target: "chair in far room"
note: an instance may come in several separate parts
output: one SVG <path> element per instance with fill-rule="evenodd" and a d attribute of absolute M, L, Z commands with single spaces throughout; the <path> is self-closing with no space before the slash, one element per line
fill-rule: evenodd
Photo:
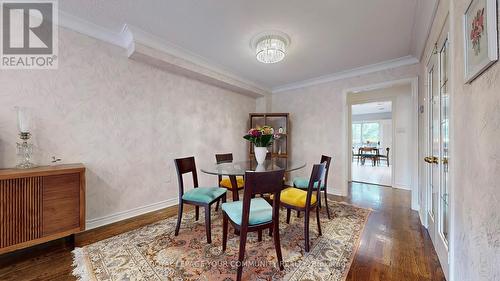
<path fill-rule="evenodd" d="M 352 161 L 353 163 L 355 159 L 357 159 L 357 163 L 359 164 L 361 156 L 363 155 L 361 154 L 359 148 L 357 153 L 356 154 L 355 149 L 353 145 L 352 150 Z"/>
<path fill-rule="evenodd" d="M 220 175 L 218 175 L 218 184 L 219 186 L 227 189 L 232 192 L 232 197 L 234 202 L 239 200 L 239 191 L 243 189 L 244 185 L 244 180 L 242 176 L 235 177 L 236 182 L 234 183 L 231 182 L 231 177 L 224 177 Z M 228 153 L 224 154 L 216 154 L 215 156 L 217 165 L 218 164 L 225 163 L 229 163 L 233 162 L 233 154 L 231 153 Z M 215 210 L 217 211 L 219 206 L 219 202 L 218 200 Z"/>
<path fill-rule="evenodd" d="M 390 166 L 390 162 L 389 158 L 390 148 L 388 148 L 390 147 L 386 148 L 386 155 L 382 155 L 382 154 L 377 155 L 377 160 L 380 165 L 380 160 L 385 160 L 387 164 L 387 168 L 388 167 Z"/>
<path fill-rule="evenodd" d="M 218 187 L 198 187 L 198 180 L 194 156 L 185 158 L 175 159 L 175 164 L 177 172 L 179 187 L 179 202 L 177 223 L 175 231 L 175 237 L 179 234 L 180 225 L 182 220 L 183 206 L 185 204 L 195 205 L 195 216 L 196 222 L 199 218 L 199 207 L 205 207 L 205 225 L 206 229 L 207 243 L 211 244 L 211 205 L 219 200 L 226 201 L 226 189 Z M 186 191 L 184 188 L 183 174 L 192 173 L 193 184 L 194 188 Z"/>

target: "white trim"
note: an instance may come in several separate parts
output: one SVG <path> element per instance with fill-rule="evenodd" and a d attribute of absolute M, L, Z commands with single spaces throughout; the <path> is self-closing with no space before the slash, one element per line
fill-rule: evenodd
<path fill-rule="evenodd" d="M 297 89 L 344 79 L 376 72 L 395 68 L 419 63 L 419 61 L 416 57 L 409 56 L 399 58 L 390 60 L 374 64 L 364 66 L 344 71 L 342 71 L 314 78 L 297 82 L 295 82 L 272 88 L 272 94 L 296 89 Z"/>
<path fill-rule="evenodd" d="M 243 78 L 224 68 L 224 67 L 201 56 L 185 49 L 171 42 L 169 42 L 157 36 L 147 32 L 135 26 L 126 23 L 123 30 L 129 30 L 133 36 L 133 40 L 136 45 L 138 43 L 168 54 L 175 57 L 175 58 L 184 60 L 207 70 L 215 72 L 230 79 L 235 80 L 248 86 L 248 88 L 255 88 L 262 92 L 270 93 L 271 91 L 265 87 L 254 82 Z"/>
<path fill-rule="evenodd" d="M 170 63 L 184 69 L 188 72 L 199 74 L 221 82 L 210 83 L 210 79 L 205 82 L 234 91 L 256 97 L 260 97 L 265 96 L 271 93 L 270 89 L 254 82 L 243 78 L 217 64 L 172 43 L 128 24 L 124 24 L 123 28 L 118 32 L 113 31 L 60 10 L 59 13 L 59 26 L 66 28 L 111 44 L 126 49 L 126 56 L 130 58 L 137 51 L 136 46 L 139 44 L 149 47 L 164 53 L 171 57 Z"/>
<path fill-rule="evenodd" d="M 126 49 L 127 43 L 127 38 L 122 38 L 123 34 L 115 32 L 85 20 L 79 18 L 69 14 L 59 9 L 59 26 L 61 26 L 69 29 L 83 34 L 100 40 Z"/>
<path fill-rule="evenodd" d="M 468 32 L 468 12 L 475 0 L 471 0 L 463 15 L 463 31 L 464 53 L 464 74 L 465 82 L 469 84 L 471 83 L 477 78 L 487 69 L 498 60 L 498 19 L 497 0 L 486 0 L 486 20 L 488 39 L 487 45 L 488 47 L 488 60 L 481 62 L 469 72 L 468 66 L 469 62 L 468 51 L 469 47 Z"/>
<path fill-rule="evenodd" d="M 413 128 L 412 132 L 413 136 L 411 138 L 413 141 L 413 149 L 412 154 L 413 162 L 412 185 L 413 186 L 412 190 L 411 203 L 412 209 L 419 212 L 420 210 L 419 198 L 420 192 L 419 164 L 419 153 L 418 155 L 419 147 L 419 99 L 418 101 L 419 93 L 419 76 L 411 79 L 411 86 L 412 90 L 411 99 L 412 110 L 413 120 Z"/>
<path fill-rule="evenodd" d="M 173 198 L 167 200 L 135 208 L 125 211 L 118 212 L 113 214 L 98 218 L 86 220 L 86 230 L 92 229 L 113 223 L 131 218 L 151 212 L 173 206 L 178 204 L 178 198 Z"/>
<path fill-rule="evenodd" d="M 341 191 L 341 190 L 334 188 L 330 188 L 330 192 L 326 193 L 329 195 L 333 195 L 342 197 L 346 197 L 348 194 Z"/>
<path fill-rule="evenodd" d="M 396 184 L 392 186 L 393 188 L 403 190 L 411 191 L 411 187 L 404 185 L 398 184 Z"/>
<path fill-rule="evenodd" d="M 207 59 L 159 37 L 151 34 L 129 24 L 125 24 L 120 32 L 113 31 L 60 10 L 59 13 L 59 25 L 66 28 L 120 47 L 126 49 L 126 54 L 129 58 L 135 51 L 135 44 L 139 43 L 142 45 L 158 50 L 176 58 L 184 60 L 198 67 L 198 73 L 208 71 L 213 72 L 226 77 L 225 82 L 229 79 L 238 82 L 234 86 L 239 87 L 246 85 L 243 89 L 247 90 L 251 89 L 258 96 L 264 96 L 271 93 L 276 93 L 353 77 L 408 65 L 416 64 L 420 61 L 412 56 L 407 56 L 339 72 L 275 87 L 271 89 L 264 86 L 243 78 Z"/>
<path fill-rule="evenodd" d="M 428 39 L 430 35 L 435 18 L 436 17 L 439 5 L 440 0 L 434 0 L 434 4 L 432 9 L 432 13 L 429 20 L 428 26 L 426 26 L 425 35 L 423 40 L 419 42 L 415 41 L 416 39 L 416 33 L 417 29 L 416 27 L 418 18 L 415 15 L 414 28 L 412 35 L 411 45 L 412 51 L 410 52 L 420 60 L 425 56 L 425 51 Z M 421 16 L 423 15 L 417 13 L 419 9 L 422 13 L 421 6 L 422 2 L 418 1 L 418 5 L 416 9 L 416 14 Z"/>
<path fill-rule="evenodd" d="M 421 225 L 423 225 L 427 230 L 428 228 L 428 226 L 426 217 L 426 213 L 422 214 L 422 212 L 420 211 L 418 212 Z"/>

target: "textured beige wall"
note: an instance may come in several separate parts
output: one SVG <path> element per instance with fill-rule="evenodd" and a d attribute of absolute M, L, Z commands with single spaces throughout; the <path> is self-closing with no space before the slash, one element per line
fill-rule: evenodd
<path fill-rule="evenodd" d="M 15 144 L 18 139 L 14 106 L 18 105 L 32 107 L 35 118 L 33 138 L 36 149 L 36 161 L 41 164 L 47 164 L 52 155 L 62 158 L 65 163 L 82 162 L 87 166 L 87 219 L 94 219 L 169 199 L 177 198 L 178 190 L 173 158 L 195 155 L 198 167 L 214 162 L 214 153 L 233 152 L 236 159 L 246 157 L 246 143 L 241 137 L 247 128 L 248 113 L 255 110 L 256 103 L 254 99 L 156 69 L 150 66 L 127 59 L 123 50 L 97 40 L 60 28 L 59 69 L 54 71 L 0 71 L 0 167 L 10 167 L 16 165 Z M 216 185 L 216 178 L 199 172 L 200 185 Z"/>
<path fill-rule="evenodd" d="M 464 73 L 464 49 L 462 16 L 470 0 L 458 0 L 448 1 L 442 0 L 427 45 L 426 57 L 436 41 L 447 14 L 449 12 L 451 60 L 452 77 L 451 84 L 451 142 L 450 169 L 452 185 L 451 196 L 452 219 L 451 256 L 451 275 L 453 280 L 464 281 L 500 280 L 500 186 L 498 179 L 500 168 L 500 147 L 498 143 L 500 136 L 500 66 L 498 62 L 470 84 L 465 84 Z M 425 92 L 421 91 L 420 101 L 423 102 Z M 423 76 L 425 72 L 423 64 L 421 72 Z"/>
<path fill-rule="evenodd" d="M 340 80 L 318 85 L 277 93 L 272 96 L 272 112 L 290 112 L 291 126 L 291 140 L 292 144 L 291 153 L 294 158 L 303 159 L 308 163 L 308 167 L 292 174 L 292 176 L 310 176 L 311 165 L 319 160 L 322 154 L 334 156 L 333 163 L 329 178 L 329 186 L 334 188 L 328 192 L 343 195 L 347 194 L 347 171 L 346 162 L 351 152 L 347 149 L 346 138 L 347 130 L 345 126 L 347 114 L 346 95 L 345 91 L 352 88 L 365 86 L 400 79 L 416 77 L 419 69 L 418 65 L 411 65 Z"/>

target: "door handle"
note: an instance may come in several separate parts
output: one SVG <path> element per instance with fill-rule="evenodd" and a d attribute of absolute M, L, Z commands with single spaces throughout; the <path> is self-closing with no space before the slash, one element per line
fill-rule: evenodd
<path fill-rule="evenodd" d="M 424 161 L 430 164 L 438 164 L 439 162 L 439 158 L 434 156 L 429 156 L 431 157 L 426 157 L 425 156 Z"/>

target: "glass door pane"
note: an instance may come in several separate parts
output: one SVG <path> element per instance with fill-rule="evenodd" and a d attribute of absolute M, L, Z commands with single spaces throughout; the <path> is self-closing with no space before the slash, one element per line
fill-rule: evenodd
<path fill-rule="evenodd" d="M 440 122 L 441 148 L 441 167 L 440 171 L 441 175 L 440 196 L 440 205 L 439 207 L 440 211 L 439 230 L 445 241 L 447 244 L 449 231 L 449 193 L 448 189 L 449 179 L 449 169 L 448 165 L 449 157 L 449 104 L 448 81 L 449 70 L 448 61 L 448 40 L 445 40 L 439 55 L 440 59 L 440 88 L 441 118 Z"/>

